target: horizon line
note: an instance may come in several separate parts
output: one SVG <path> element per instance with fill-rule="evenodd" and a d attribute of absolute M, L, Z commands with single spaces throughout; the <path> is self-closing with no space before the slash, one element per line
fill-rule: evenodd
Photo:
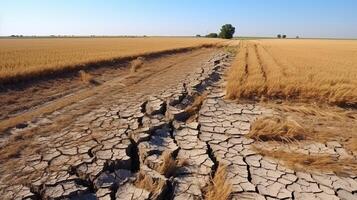
<path fill-rule="evenodd" d="M 130 37 L 135 38 L 154 37 L 190 37 L 201 38 L 207 38 L 203 35 L 198 34 L 196 35 L 75 35 L 77 34 L 69 35 L 53 35 L 55 34 L 47 35 L 29 35 L 13 34 L 11 35 L 0 35 L 0 38 L 6 38 L 19 39 L 24 38 L 22 39 L 29 38 L 96 38 L 94 37 L 100 38 L 111 37 L 113 38 L 118 37 Z M 307 37 L 296 36 L 292 37 L 288 37 L 284 39 L 328 39 L 347 40 L 356 40 L 357 38 L 357 37 L 353 38 L 337 37 Z M 243 39 L 245 38 L 276 39 L 280 39 L 275 36 L 236 36 L 232 38 L 239 38 Z M 201 35 L 200 36 L 198 37 L 197 35 Z"/>

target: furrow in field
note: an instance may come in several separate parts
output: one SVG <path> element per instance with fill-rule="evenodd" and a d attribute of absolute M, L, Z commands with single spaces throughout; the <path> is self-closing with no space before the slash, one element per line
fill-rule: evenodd
<path fill-rule="evenodd" d="M 266 55 L 265 59 L 269 59 L 271 60 L 271 64 L 276 65 L 279 67 L 279 71 L 283 77 L 286 77 L 287 75 L 285 67 L 279 63 L 278 59 L 275 58 L 264 45 L 259 45 L 260 49 L 261 49 L 261 53 L 267 54 Z"/>
<path fill-rule="evenodd" d="M 260 69 L 262 75 L 264 79 L 264 82 L 268 81 L 267 80 L 267 76 L 265 67 L 263 61 L 262 63 L 262 59 L 258 51 L 258 44 L 254 44 L 254 48 L 256 57 L 258 62 L 258 65 Z"/>
<path fill-rule="evenodd" d="M 244 91 L 243 96 L 250 98 L 255 98 L 265 92 L 265 81 L 261 66 L 260 65 L 257 53 L 256 52 L 255 47 L 252 43 L 248 44 L 248 77 L 245 82 L 242 86 Z"/>
<path fill-rule="evenodd" d="M 240 96 L 241 92 L 242 92 L 241 87 L 245 82 L 248 76 L 248 53 L 247 46 L 246 42 L 241 41 L 236 58 L 231 68 L 228 73 L 228 79 L 232 81 L 228 81 L 227 86 L 227 96 L 230 98 L 236 98 Z"/>
<path fill-rule="evenodd" d="M 275 58 L 270 55 L 265 49 L 264 46 L 258 45 L 257 50 L 257 52 L 259 55 L 262 67 L 263 66 L 265 66 L 266 80 L 266 91 L 265 95 L 269 97 L 282 97 L 283 95 L 282 91 L 284 91 L 284 85 L 280 83 L 282 83 L 287 78 L 282 66 L 277 63 Z"/>

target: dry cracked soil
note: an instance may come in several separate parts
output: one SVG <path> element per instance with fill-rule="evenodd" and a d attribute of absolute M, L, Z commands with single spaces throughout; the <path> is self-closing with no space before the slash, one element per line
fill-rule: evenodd
<path fill-rule="evenodd" d="M 98 86 L 94 86 L 69 95 L 66 100 L 58 100 L 44 104 L 45 107 L 54 104 L 56 109 L 48 109 L 39 114 L 34 110 L 24 111 L 16 117 L 28 114 L 31 119 L 4 130 L 1 137 L 1 149 L 0 192 L 1 199 L 124 199 L 132 200 L 157 199 L 204 199 L 205 189 L 215 174 L 218 165 L 227 165 L 227 179 L 232 185 L 231 199 L 324 199 L 341 199 L 350 200 L 357 199 L 357 177 L 353 175 L 341 176 L 331 173 L 295 171 L 284 166 L 278 161 L 261 155 L 254 150 L 254 140 L 244 137 L 250 130 L 251 123 L 259 117 L 272 115 L 274 111 L 253 103 L 241 104 L 224 99 L 224 74 L 229 67 L 233 56 L 220 49 L 202 49 L 149 61 L 140 71 L 141 75 L 120 74 Z M 349 155 L 336 141 L 328 144 L 313 143 L 302 147 L 301 154 L 318 153 L 357 158 L 353 155 Z M 159 167 L 165 165 L 161 155 L 167 153 L 176 161 L 183 161 L 181 165 L 175 168 L 173 173 L 162 173 Z M 138 173 L 144 174 L 161 185 L 155 192 L 137 185 Z M 198 96 L 203 94 L 207 95 L 193 117 L 186 111 Z"/>

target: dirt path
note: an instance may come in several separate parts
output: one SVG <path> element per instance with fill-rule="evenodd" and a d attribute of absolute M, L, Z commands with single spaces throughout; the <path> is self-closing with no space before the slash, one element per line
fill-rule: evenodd
<path fill-rule="evenodd" d="M 73 76 L 46 81 L 42 81 L 31 86 L 7 92 L 0 93 L 0 102 L 3 107 L 0 116 L 0 129 L 3 133 L 0 137 L 0 146 L 2 146 L 2 141 L 7 139 L 11 132 L 7 129 L 16 126 L 21 127 L 25 127 L 29 125 L 28 121 L 32 121 L 39 116 L 56 111 L 63 113 L 68 110 L 72 113 L 68 116 L 75 116 L 86 112 L 102 103 L 110 103 L 113 99 L 112 95 L 122 94 L 122 91 L 141 90 L 149 94 L 155 90 L 155 87 L 165 87 L 167 82 L 176 80 L 167 78 L 168 74 L 177 75 L 184 74 L 194 66 L 200 63 L 202 59 L 210 55 L 217 50 L 211 49 L 201 49 L 181 53 L 164 55 L 158 58 L 154 58 L 146 61 L 143 67 L 134 74 L 130 74 L 129 63 L 125 63 L 112 67 L 96 69 L 89 72 L 97 81 L 103 83 L 98 86 L 83 83 L 78 76 Z M 75 103 L 84 99 L 87 99 L 81 109 L 72 112 L 72 108 L 77 106 Z M 145 79 L 154 82 L 154 88 L 146 88 Z M 69 108 L 61 110 L 60 109 L 69 105 Z M 161 79 L 160 75 L 166 77 Z M 100 98 L 100 101 L 95 100 Z"/>
<path fill-rule="evenodd" d="M 245 137 L 254 121 L 259 117 L 271 115 L 274 111 L 255 104 L 241 104 L 224 100 L 223 75 L 233 59 L 228 54 L 218 49 L 204 49 L 177 56 L 172 56 L 150 61 L 133 76 L 128 77 L 124 75 L 109 80 L 99 86 L 83 90 L 75 94 L 73 100 L 66 100 L 62 108 L 38 116 L 21 127 L 10 129 L 4 137 L 3 144 L 0 154 L 0 194 L 3 199 L 163 199 L 204 199 L 205 190 L 211 181 L 210 177 L 215 177 L 217 166 L 227 165 L 228 180 L 232 185 L 231 199 L 356 199 L 357 185 L 357 177 L 352 175 L 343 177 L 332 173 L 312 173 L 300 172 L 287 168 L 278 161 L 265 157 L 254 151 L 254 140 Z M 304 148 L 305 154 L 328 152 L 340 156 L 346 156 L 338 144 L 312 144 Z M 199 98 L 206 94 L 206 98 Z"/>

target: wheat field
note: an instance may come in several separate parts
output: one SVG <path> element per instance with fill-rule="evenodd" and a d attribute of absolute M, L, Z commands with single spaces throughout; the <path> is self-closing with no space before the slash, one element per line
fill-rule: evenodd
<path fill-rule="evenodd" d="M 31 76 L 45 72 L 51 71 L 58 71 L 64 69 L 95 62 L 128 57 L 169 50 L 184 48 L 196 47 L 202 45 L 210 45 L 223 42 L 219 39 L 199 38 L 147 37 L 142 38 L 67 38 L 9 39 L 0 39 L 0 80 L 7 80 L 25 76 Z"/>
<path fill-rule="evenodd" d="M 267 99 L 273 99 L 294 100 L 302 102 L 322 102 L 334 105 L 357 106 L 357 41 L 349 40 L 260 40 L 258 41 L 243 41 L 240 43 L 238 53 L 232 67 L 228 73 L 226 92 L 228 98 L 233 99 L 245 98 L 258 100 Z"/>

